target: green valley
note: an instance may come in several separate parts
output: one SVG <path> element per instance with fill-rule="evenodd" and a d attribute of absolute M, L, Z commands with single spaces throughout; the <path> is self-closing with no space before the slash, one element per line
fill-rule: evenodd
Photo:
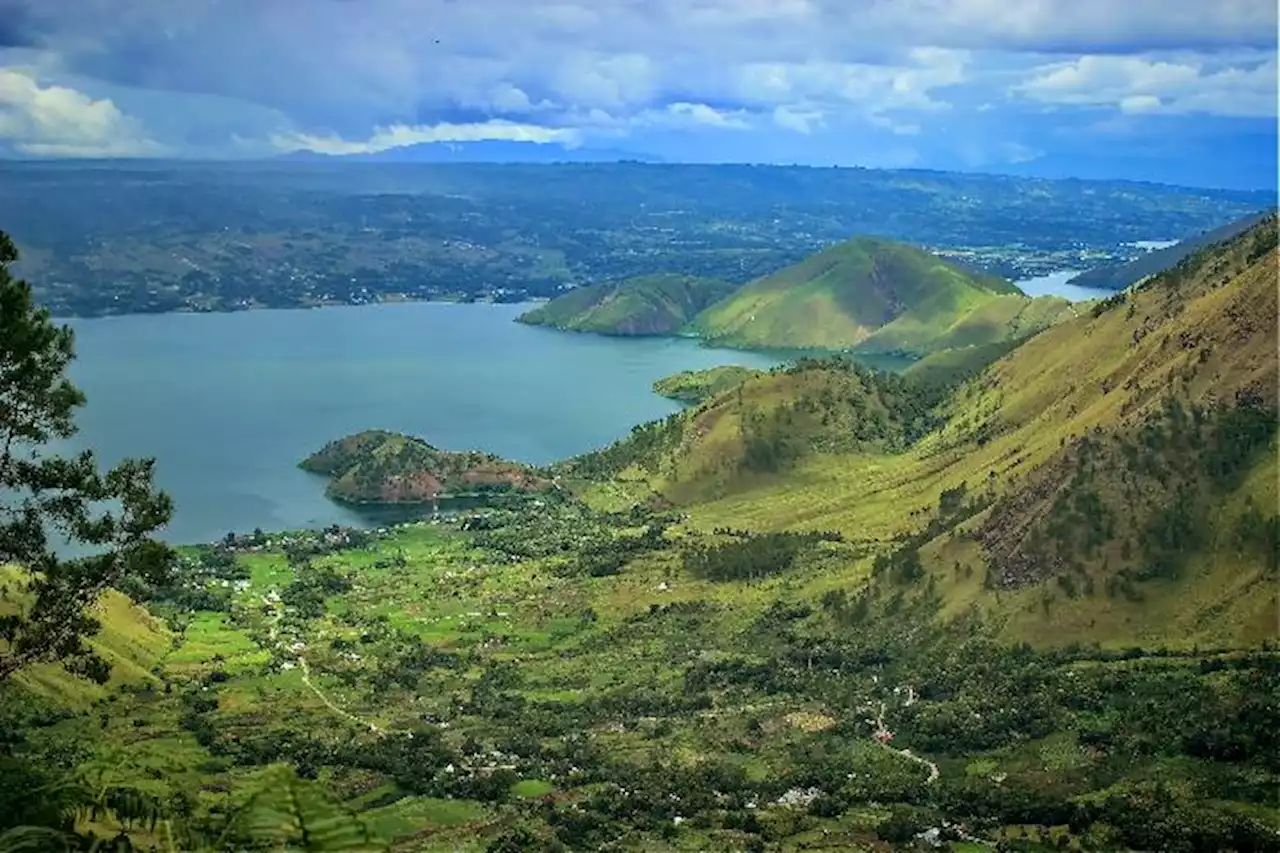
<path fill-rule="evenodd" d="M 493 481 L 539 490 L 538 498 L 384 527 L 251 534 L 177 551 L 166 572 L 124 571 L 89 607 L 103 629 L 89 638 L 109 667 L 97 680 L 74 677 L 52 654 L 0 681 L 0 850 L 88 849 L 95 839 L 118 850 L 677 851 L 1267 851 L 1280 849 L 1278 575 L 1277 224 L 1274 217 L 1109 300 L 1071 310 L 906 247 L 861 239 L 750 284 L 702 312 L 694 325 L 710 339 L 751 346 L 871 347 L 925 355 L 903 373 L 882 373 L 830 353 L 765 371 L 728 368 L 671 376 L 654 387 L 689 406 L 612 444 L 538 471 L 483 454 L 451 454 L 396 432 L 370 431 L 333 442 L 305 462 L 345 501 L 415 500 Z M 0 592 L 2 616 L 26 615 L 41 580 L 15 565 Z M 0 662 L 17 647 L 0 638 Z"/>

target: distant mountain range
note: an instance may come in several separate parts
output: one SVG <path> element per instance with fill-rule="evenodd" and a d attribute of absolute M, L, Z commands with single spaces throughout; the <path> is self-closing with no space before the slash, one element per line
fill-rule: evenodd
<path fill-rule="evenodd" d="M 1071 279 L 1069 283 L 1085 287 L 1118 290 L 1122 290 L 1148 277 L 1169 269 L 1201 248 L 1230 239 L 1246 231 L 1270 216 L 1274 211 L 1263 211 L 1212 230 L 1206 231 L 1187 238 L 1171 246 L 1151 251 L 1126 263 L 1104 265 L 1085 272 Z"/>
<path fill-rule="evenodd" d="M 299 151 L 284 155 L 282 159 L 293 161 L 407 163 L 460 163 L 465 162 L 504 163 L 555 163 L 622 162 L 626 161 L 655 163 L 662 162 L 661 158 L 642 153 L 611 149 L 589 148 L 571 148 L 558 143 L 542 143 L 496 140 L 483 140 L 470 142 L 435 142 L 397 147 L 377 152 L 333 155 L 309 151 Z"/>

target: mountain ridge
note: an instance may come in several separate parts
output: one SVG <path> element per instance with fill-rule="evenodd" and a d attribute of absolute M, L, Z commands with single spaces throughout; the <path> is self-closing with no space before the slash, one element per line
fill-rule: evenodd
<path fill-rule="evenodd" d="M 1068 283 L 1084 287 L 1114 290 L 1122 290 L 1151 275 L 1164 271 L 1201 248 L 1225 241 L 1255 226 L 1272 215 L 1270 211 L 1262 211 L 1219 227 L 1187 237 L 1173 245 L 1148 252 L 1126 263 L 1106 265 L 1083 272 L 1070 279 Z"/>

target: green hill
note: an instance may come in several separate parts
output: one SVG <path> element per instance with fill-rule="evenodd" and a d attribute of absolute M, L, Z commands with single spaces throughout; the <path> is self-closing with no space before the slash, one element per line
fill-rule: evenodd
<path fill-rule="evenodd" d="M 752 282 L 703 311 L 690 327 L 711 343 L 728 346 L 828 350 L 856 349 L 867 352 L 907 352 L 919 354 L 946 347 L 975 345 L 1024 336 L 1055 322 L 1070 310 L 1065 300 L 1032 300 L 1005 280 L 961 269 L 918 248 L 878 238 L 861 237 L 823 251 L 799 263 Z"/>
<path fill-rule="evenodd" d="M 1261 212 L 1187 238 L 1171 246 L 1148 252 L 1126 263 L 1109 264 L 1086 271 L 1070 280 L 1071 284 L 1099 289 L 1122 290 L 1149 276 L 1173 267 L 1180 261 L 1201 248 L 1230 239 L 1256 225 L 1269 216 L 1269 212 Z"/>
<path fill-rule="evenodd" d="M 922 361 L 904 377 L 875 377 L 842 362 L 814 362 L 752 380 L 580 461 L 586 470 L 599 469 L 687 509 L 697 526 L 783 531 L 832 530 L 867 541 L 887 555 L 918 552 L 949 612 L 957 615 L 975 607 L 1002 622 L 1011 637 L 1041 642 L 1256 642 L 1274 632 L 1276 539 L 1277 529 L 1275 218 L 1227 243 L 1203 249 L 1126 297 L 1122 294 L 1015 346 L 951 350 Z"/>
<path fill-rule="evenodd" d="M 735 387 L 750 379 L 765 375 L 765 371 L 730 365 L 692 371 L 685 371 L 660 379 L 653 384 L 653 390 L 660 395 L 683 402 L 695 404 Z"/>
<path fill-rule="evenodd" d="M 417 438 L 386 431 L 370 430 L 333 441 L 300 463 L 302 469 L 331 478 L 325 493 L 332 499 L 346 503 L 387 505 L 430 503 L 440 498 L 497 488 L 536 492 L 550 485 L 526 466 L 478 451 L 462 452 L 443 451 Z"/>
<path fill-rule="evenodd" d="M 569 330 L 628 336 L 663 335 L 675 333 L 706 306 L 732 292 L 734 286 L 718 280 L 673 274 L 656 274 L 576 288 L 518 317 L 520 322 Z"/>

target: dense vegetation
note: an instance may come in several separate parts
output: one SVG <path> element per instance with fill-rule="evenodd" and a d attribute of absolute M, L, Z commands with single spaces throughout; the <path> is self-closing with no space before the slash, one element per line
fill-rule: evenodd
<path fill-rule="evenodd" d="M 528 542 L 531 531 L 629 542 L 652 516 L 593 516 L 568 503 L 552 512 L 491 514 L 487 530 L 470 533 L 427 524 L 299 562 L 272 548 L 242 545 L 222 551 L 250 575 L 225 614 L 197 609 L 140 681 L 121 684 L 85 713 L 18 684 L 1 695 L 0 720 L 7 734 L 0 798 L 5 824 L 37 824 L 64 832 L 93 827 L 167 849 L 364 849 L 469 850 L 724 849 L 872 849 L 880 843 L 906 847 L 931 828 L 947 843 L 1085 849 L 1274 849 L 1277 711 L 1269 698 L 1280 688 L 1280 661 L 1274 651 L 1010 647 L 979 620 L 937 626 L 938 595 L 926 577 L 879 577 L 856 586 L 796 587 L 848 555 L 839 535 L 759 535 L 724 530 L 705 541 L 618 544 L 625 557 L 610 576 L 568 574 L 548 587 L 559 566 L 572 573 L 576 551 L 553 547 L 511 563 L 506 543 Z M 59 797 L 35 802 L 26 792 L 55 779 Z"/>
<path fill-rule="evenodd" d="M 1029 511 L 1028 494 L 1040 497 L 1039 490 L 1005 498 L 985 521 L 983 533 L 991 564 L 998 567 L 1002 584 L 1026 584 L 1053 574 L 1070 596 L 1079 588 L 1092 596 L 1095 582 L 1085 567 L 1105 554 L 1111 575 L 1107 580 L 1107 594 L 1137 595 L 1133 581 L 1176 578 L 1188 559 L 1201 552 L 1212 537 L 1211 515 L 1240 484 L 1240 480 L 1273 445 L 1277 427 L 1277 412 L 1247 390 L 1211 407 L 1184 403 L 1175 397 L 1165 398 L 1158 413 L 1145 419 L 1137 433 L 1103 433 L 1081 436 L 1042 474 L 1056 483 L 1052 496 L 1040 499 L 1048 511 Z M 1237 525 L 1235 546 L 1263 563 L 1273 576 L 1276 564 L 1274 545 L 1280 517 L 1251 504 Z"/>
<path fill-rule="evenodd" d="M 935 172 L 783 167 L 614 164 L 528 165 L 434 165 L 287 163 L 228 164 L 138 163 L 58 164 L 6 162 L 0 166 L 0 210 L 22 211 L 13 237 L 24 250 L 23 270 L 37 285 L 37 298 L 61 315 L 283 307 L 407 298 L 515 300 L 559 295 L 561 287 L 664 273 L 711 278 L 737 284 L 774 272 L 852 234 L 875 234 L 937 248 L 993 273 L 1016 278 L 1064 268 L 1080 269 L 1128 255 L 1127 241 L 1198 232 L 1274 203 L 1268 194 L 1173 188 L 1120 182 L 1056 181 Z"/>

